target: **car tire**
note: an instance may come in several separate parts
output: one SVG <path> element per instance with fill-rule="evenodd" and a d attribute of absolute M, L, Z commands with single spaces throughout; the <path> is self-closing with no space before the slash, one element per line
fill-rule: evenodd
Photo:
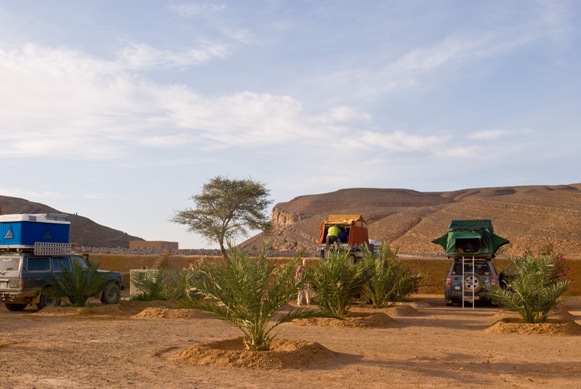
<path fill-rule="evenodd" d="M 37 303 L 37 307 L 39 310 L 44 308 L 47 307 L 55 306 L 59 306 L 61 302 L 61 299 L 59 298 L 48 295 L 45 293 L 41 293 L 39 302 Z"/>
<path fill-rule="evenodd" d="M 119 302 L 121 295 L 121 290 L 118 284 L 114 282 L 108 282 L 103 289 L 101 300 L 102 304 L 116 304 Z"/>
<path fill-rule="evenodd" d="M 464 289 L 467 291 L 474 291 L 472 292 L 477 293 L 481 290 L 483 283 L 482 279 L 479 274 L 473 273 L 466 273 L 464 276 Z"/>
<path fill-rule="evenodd" d="M 23 311 L 27 305 L 27 304 L 8 303 L 5 303 L 6 308 L 10 311 Z"/>

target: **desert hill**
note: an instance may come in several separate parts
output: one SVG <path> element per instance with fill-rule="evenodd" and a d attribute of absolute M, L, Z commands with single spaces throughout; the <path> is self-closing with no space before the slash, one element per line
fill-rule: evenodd
<path fill-rule="evenodd" d="M 553 186 L 523 186 L 465 189 L 447 192 L 422 192 L 405 189 L 387 189 L 365 188 L 344 189 L 329 193 L 299 196 L 289 201 L 276 204 L 272 212 L 273 230 L 268 239 L 276 251 L 293 251 L 303 246 L 314 255 L 321 222 L 330 214 L 362 214 L 369 224 L 370 238 L 389 243 L 402 253 L 415 254 L 442 254 L 441 248 L 430 241 L 445 233 L 450 221 L 454 219 L 492 219 L 496 234 L 510 240 L 510 244 L 501 248 L 499 254 L 520 255 L 527 250 L 537 253 L 550 249 L 569 258 L 581 259 L 581 184 Z M 70 232 L 71 241 L 80 246 L 93 247 L 127 248 L 130 240 L 143 240 L 124 232 L 100 225 L 85 217 L 70 214 L 71 227 Z M 12 197 L 0 196 L 0 208 L 2 213 L 66 213 L 42 204 Z M 264 236 L 260 234 L 241 244 L 244 248 L 261 242 Z"/>
<path fill-rule="evenodd" d="M 93 247 L 122 248 L 129 248 L 129 240 L 143 240 L 142 238 L 131 236 L 124 232 L 100 225 L 85 217 L 73 214 L 69 214 L 70 228 L 70 241 L 74 243 L 78 246 Z M 66 213 L 52 208 L 43 204 L 28 201 L 24 199 L 4 196 L 0 196 L 0 209 L 2 214 L 41 213 Z"/>
<path fill-rule="evenodd" d="M 419 254 L 442 254 L 441 248 L 430 241 L 444 234 L 452 219 L 492 219 L 496 234 L 510 240 L 511 244 L 503 247 L 498 254 L 521 255 L 527 250 L 537 253 L 550 249 L 569 258 L 581 258 L 581 184 L 553 186 L 524 186 L 466 189 L 447 192 L 421 192 L 403 189 L 371 189 L 365 188 L 345 189 L 330 193 L 300 196 L 290 201 L 276 204 L 272 213 L 273 231 L 269 239 L 275 250 L 291 250 L 305 246 L 310 252 L 314 252 L 321 222 L 329 214 L 362 214 L 369 224 L 370 238 L 389 242 L 402 253 Z M 263 238 L 260 234 L 245 243 L 250 244 Z"/>

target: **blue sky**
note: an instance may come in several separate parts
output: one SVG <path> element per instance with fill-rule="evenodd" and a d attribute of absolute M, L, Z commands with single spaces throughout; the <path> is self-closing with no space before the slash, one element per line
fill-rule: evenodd
<path fill-rule="evenodd" d="M 0 0 L 0 194 L 46 204 L 64 212 L 77 213 L 104 225 L 147 239 L 179 241 L 181 249 L 215 246 L 169 220 L 175 212 L 193 205 L 191 199 L 211 177 L 250 178 L 266 183 L 275 205 L 301 195 L 323 193 L 351 187 L 405 188 L 423 191 L 443 191 L 476 187 L 578 183 L 581 158 L 579 151 L 581 112 L 581 3 L 574 1 L 340 1 L 215 1 L 187 2 L 136 0 L 64 1 Z"/>

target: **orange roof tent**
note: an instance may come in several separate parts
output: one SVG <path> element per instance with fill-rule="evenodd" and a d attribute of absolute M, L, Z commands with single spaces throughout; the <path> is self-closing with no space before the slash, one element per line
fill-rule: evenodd
<path fill-rule="evenodd" d="M 322 222 L 320 235 L 318 241 L 318 245 L 325 244 L 327 232 L 328 228 L 332 225 L 338 226 L 341 230 L 349 235 L 348 242 L 342 242 L 351 245 L 355 245 L 363 243 L 369 243 L 367 222 L 363 219 L 362 215 L 356 214 L 346 214 L 344 215 L 328 215 L 325 221 Z"/>

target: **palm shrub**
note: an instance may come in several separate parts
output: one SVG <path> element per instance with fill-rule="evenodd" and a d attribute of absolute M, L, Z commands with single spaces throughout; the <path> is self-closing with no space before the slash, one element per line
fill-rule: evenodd
<path fill-rule="evenodd" d="M 83 264 L 73 259 L 71 269 L 65 267 L 61 273 L 55 276 L 55 285 L 44 292 L 52 297 L 59 298 L 67 298 L 71 306 L 81 307 L 86 306 L 90 297 L 95 295 L 100 292 L 107 275 L 99 272 L 98 269 L 99 265 L 93 262 L 87 261 Z"/>
<path fill-rule="evenodd" d="M 348 312 L 356 296 L 360 294 L 364 285 L 368 282 L 370 275 L 368 267 L 364 265 L 364 261 L 360 261 L 354 264 L 352 259 L 351 254 L 348 250 L 341 249 L 339 250 L 330 250 L 327 256 L 311 269 L 307 276 L 317 294 L 317 302 L 322 311 L 330 313 L 339 317 L 344 317 Z"/>
<path fill-rule="evenodd" d="M 143 301 L 162 300 L 173 299 L 176 286 L 176 270 L 163 269 L 147 269 L 144 271 L 135 273 L 131 280 L 133 284 L 139 292 L 132 299 Z"/>
<path fill-rule="evenodd" d="M 370 275 L 368 282 L 363 285 L 362 291 L 365 298 L 370 301 L 374 308 L 381 308 L 389 306 L 394 302 L 403 300 L 411 294 L 417 291 L 420 282 L 423 277 L 419 274 L 413 273 L 411 269 L 403 265 L 397 258 L 397 250 L 393 251 L 389 244 L 383 244 L 380 250 L 374 254 L 368 251 L 365 251 L 364 263 L 367 268 Z"/>
<path fill-rule="evenodd" d="M 196 291 L 192 286 L 195 282 L 195 278 L 203 277 L 203 274 L 193 266 L 191 268 L 185 269 L 178 271 L 175 277 L 175 284 L 171 294 L 173 298 L 179 301 L 186 299 L 199 298 L 199 295 Z"/>
<path fill-rule="evenodd" d="M 212 313 L 222 320 L 228 321 L 243 332 L 243 342 L 246 350 L 259 351 L 268 350 L 275 335 L 272 331 L 279 325 L 296 319 L 331 316 L 321 311 L 303 308 L 292 308 L 273 323 L 270 320 L 278 313 L 288 300 L 294 297 L 304 281 L 295 279 L 295 271 L 302 257 L 302 252 L 284 266 L 276 266 L 268 261 L 266 245 L 257 257 L 247 256 L 240 250 L 230 245 L 227 257 L 222 264 L 209 263 L 200 265 L 198 272 L 201 276 L 193 277 L 189 289 L 192 295 L 201 296 L 201 298 L 187 298 L 180 301 L 182 307 L 196 309 Z"/>
<path fill-rule="evenodd" d="M 180 270 L 170 269 L 149 269 L 145 271 L 135 273 L 132 277 L 132 282 L 140 292 L 133 297 L 134 300 L 148 301 L 157 300 L 179 300 L 188 297 L 190 285 L 192 283 L 191 279 L 197 276 L 197 273 L 192 269 L 185 268 Z"/>
<path fill-rule="evenodd" d="M 562 300 L 561 295 L 570 287 L 570 282 L 565 279 L 558 266 L 557 259 L 554 255 L 541 254 L 536 257 L 526 253 L 524 257 L 511 259 L 514 272 L 507 281 L 504 288 L 494 287 L 490 290 L 492 298 L 496 301 L 521 315 L 525 323 L 546 323 L 549 316 L 557 307 Z"/>

